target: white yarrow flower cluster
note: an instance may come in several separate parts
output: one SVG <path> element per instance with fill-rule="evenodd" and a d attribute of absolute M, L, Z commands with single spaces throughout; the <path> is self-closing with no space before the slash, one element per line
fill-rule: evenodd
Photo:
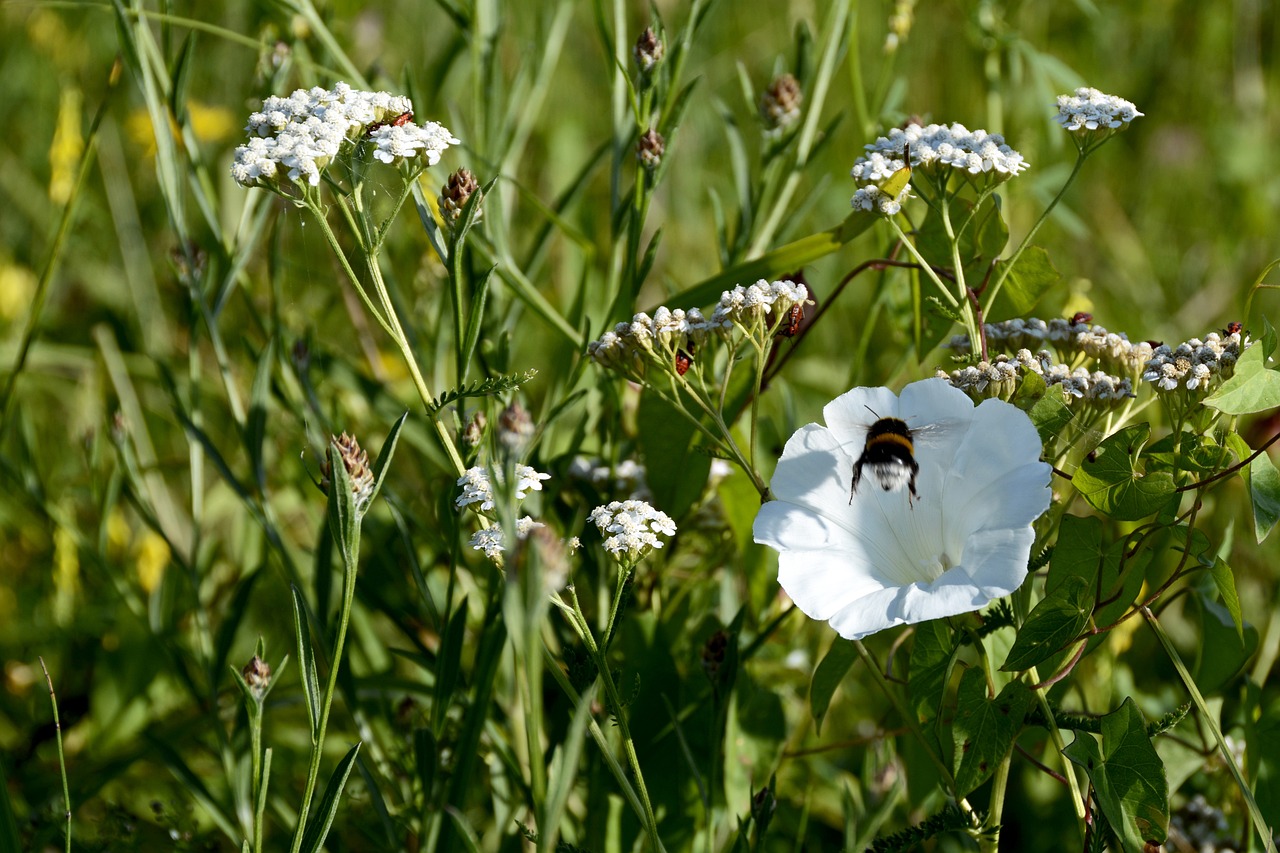
<path fill-rule="evenodd" d="M 488 472 L 485 468 L 477 466 L 469 469 L 456 481 L 463 491 L 455 501 L 459 509 L 478 504 L 478 511 L 490 511 L 495 507 L 492 486 Z M 515 469 L 517 479 L 515 496 L 516 500 L 523 500 L 529 491 L 541 491 L 542 487 L 541 481 L 550 479 L 550 475 L 538 472 L 528 465 L 517 465 Z"/>
<path fill-rule="evenodd" d="M 614 501 L 595 508 L 589 518 L 598 527 L 602 534 L 609 534 L 603 546 L 623 563 L 635 562 L 651 550 L 662 548 L 663 544 L 658 535 L 673 536 L 676 531 L 676 525 L 670 517 L 642 500 Z"/>
<path fill-rule="evenodd" d="M 1173 348 L 1163 344 L 1155 348 L 1150 359 L 1145 364 L 1142 379 L 1153 384 L 1158 391 L 1170 392 L 1183 388 L 1189 391 L 1205 392 L 1213 385 L 1231 376 L 1239 356 L 1252 343 L 1240 331 L 1227 334 L 1216 332 L 1209 333 L 1204 340 L 1194 338 Z"/>
<path fill-rule="evenodd" d="M 631 321 L 618 323 L 614 328 L 588 344 L 587 354 L 602 366 L 617 370 L 634 379 L 644 378 L 649 363 L 668 371 L 677 370 L 680 357 L 691 360 L 695 352 L 714 334 L 725 334 L 736 325 L 752 330 L 768 322 L 777 322 L 797 304 L 808 304 L 808 289 L 802 284 L 790 281 L 768 281 L 763 279 L 749 286 L 740 285 L 723 293 L 710 319 L 697 309 L 669 309 L 664 306 L 657 309 L 652 317 L 643 312 L 634 315 Z"/>
<path fill-rule="evenodd" d="M 505 548 L 504 533 L 500 525 L 495 523 L 491 527 L 477 531 L 470 538 L 469 543 L 473 549 L 482 551 L 487 558 L 495 562 L 499 561 Z M 532 519 L 529 515 L 516 520 L 516 532 L 518 539 L 523 540 L 535 529 L 544 527 L 545 525 Z"/>
<path fill-rule="evenodd" d="M 888 134 L 865 146 L 866 154 L 855 162 L 850 175 L 861 184 L 880 184 L 905 165 L 905 151 L 909 145 L 912 168 L 933 175 L 959 174 L 970 180 L 985 184 L 1007 180 L 1030 166 L 1020 153 L 1008 145 L 1001 134 L 991 134 L 981 129 L 970 131 L 959 123 L 949 125 L 912 123 L 903 128 L 894 128 Z"/>
<path fill-rule="evenodd" d="M 868 184 L 858 189 L 854 194 L 851 200 L 851 206 L 856 211 L 868 211 L 887 216 L 893 216 L 901 212 L 902 202 L 912 197 L 909 184 L 905 186 L 899 194 L 895 195 L 890 194 L 874 184 Z"/>
<path fill-rule="evenodd" d="M 1082 87 L 1076 89 L 1072 95 L 1060 95 L 1057 99 L 1057 114 L 1054 118 L 1062 127 L 1078 136 L 1085 137 L 1108 136 L 1123 129 L 1136 118 L 1145 115 L 1131 102 L 1113 95 L 1108 95 L 1094 88 Z"/>
<path fill-rule="evenodd" d="M 283 191 L 287 183 L 300 181 L 318 187 L 324 169 L 348 147 L 352 147 L 368 134 L 374 143 L 374 156 L 386 163 L 421 156 L 428 166 L 438 161 L 441 152 L 459 141 L 444 127 L 431 121 L 421 126 L 411 123 L 412 102 L 406 97 L 354 89 L 340 82 L 331 91 L 318 87 L 297 90 L 288 97 L 268 96 L 260 110 L 251 114 L 246 129 L 249 135 L 247 143 L 236 149 L 231 170 L 233 178 L 244 187 L 262 186 Z"/>

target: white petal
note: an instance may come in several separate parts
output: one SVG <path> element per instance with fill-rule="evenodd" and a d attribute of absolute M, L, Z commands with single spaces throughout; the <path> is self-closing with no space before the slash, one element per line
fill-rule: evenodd
<path fill-rule="evenodd" d="M 779 562 L 779 583 L 798 607 L 812 619 L 827 620 L 839 611 L 862 597 L 884 589 L 884 584 L 857 571 L 857 566 L 836 551 L 789 551 L 781 554 Z"/>
<path fill-rule="evenodd" d="M 888 417 L 899 418 L 899 401 L 890 389 L 882 387 L 856 387 L 833 400 L 823 408 L 824 422 L 841 444 L 849 448 L 855 459 L 860 455 L 866 436 L 866 429 L 878 419 Z"/>

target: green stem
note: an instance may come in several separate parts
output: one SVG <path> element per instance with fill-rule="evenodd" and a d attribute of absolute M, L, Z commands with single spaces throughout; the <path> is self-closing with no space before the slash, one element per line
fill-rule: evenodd
<path fill-rule="evenodd" d="M 55 729 L 57 751 L 59 763 L 66 822 L 65 843 L 65 853 L 71 853 L 71 823 L 72 815 L 65 761 L 62 735 L 56 697 L 52 682 L 42 656 L 39 659 L 49 690 Z"/>
<path fill-rule="evenodd" d="M 324 741 L 339 669 L 354 600 L 358 549 L 358 541 L 351 546 L 350 560 L 346 559 L 346 549 L 340 548 L 344 556 L 343 581 L 343 601 L 332 654 L 330 668 L 322 701 L 320 718 L 313 741 L 307 782 L 302 799 L 290 853 L 298 853 L 305 833 L 308 815 L 318 779 Z"/>
<path fill-rule="evenodd" d="M 1005 263 L 1001 264 L 1001 271 L 988 291 L 983 309 L 984 315 L 990 311 L 995 299 L 1024 250 L 1030 246 L 1032 240 L 1052 211 L 1061 200 L 1081 169 L 1087 154 L 1082 151 L 1076 161 L 1071 173 L 1057 194 L 1045 209 L 1024 238 L 1016 251 Z"/>
<path fill-rule="evenodd" d="M 1140 611 L 1178 672 L 1202 720 L 1208 727 L 1213 735 L 1223 759 L 1238 786 L 1243 797 L 1253 825 L 1263 842 L 1263 848 L 1269 853 L 1278 853 L 1272 834 L 1259 808 L 1251 790 L 1225 741 L 1220 726 L 1208 709 L 1203 697 L 1168 636 L 1151 610 L 1145 604 L 1140 606 Z"/>
<path fill-rule="evenodd" d="M 861 659 L 872 676 L 877 686 L 893 705 L 899 715 L 919 742 L 929 758 L 938 770 L 946 788 L 954 792 L 954 776 L 951 770 L 936 752 L 920 727 L 916 713 L 907 706 L 885 678 L 876 661 L 860 640 L 854 640 L 854 645 Z M 963 799 L 957 798 L 963 809 L 970 811 Z"/>
<path fill-rule="evenodd" d="M 980 850 L 984 853 L 998 853 L 999 843 L 999 832 L 1002 813 L 1012 761 L 1013 752 L 1011 748 L 1010 751 L 999 764 L 993 776 L 989 807 L 986 823 L 988 830 L 980 838 Z"/>
<path fill-rule="evenodd" d="M 626 757 L 634 778 L 637 792 L 643 812 L 642 819 L 652 849 L 656 851 L 665 850 L 657 833 L 656 818 L 644 780 L 624 708 L 604 654 L 597 645 L 581 608 L 575 591 L 571 586 L 570 591 L 573 611 L 579 632 L 597 668 L 599 677 L 605 688 L 606 700 L 614 715 L 623 744 Z"/>
<path fill-rule="evenodd" d="M 1047 698 L 1047 688 L 1037 686 L 1033 690 L 1047 723 L 1047 728 L 1054 746 L 1062 760 L 1064 778 L 1066 779 L 1077 818 L 1083 827 L 1087 818 L 1083 796 L 1076 777 L 1073 763 L 1062 753 L 1066 745 Z M 1027 673 L 1033 684 L 1038 685 L 1041 681 L 1036 668 L 1032 666 Z"/>

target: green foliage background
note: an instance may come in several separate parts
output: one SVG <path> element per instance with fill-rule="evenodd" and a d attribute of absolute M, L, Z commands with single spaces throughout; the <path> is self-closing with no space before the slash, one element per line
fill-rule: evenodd
<path fill-rule="evenodd" d="M 228 668 L 246 663 L 260 634 L 273 664 L 293 648 L 288 582 L 304 587 L 323 621 L 338 595 L 322 541 L 324 502 L 309 480 L 327 432 L 354 432 L 371 452 L 414 397 L 391 350 L 365 322 L 314 226 L 272 201 L 265 226 L 239 221 L 245 194 L 227 172 L 245 118 L 264 96 L 343 79 L 339 62 L 288 3 L 176 3 L 147 8 L 159 46 L 173 62 L 193 27 L 181 121 L 197 143 L 180 181 L 201 184 L 216 207 L 186 210 L 181 230 L 160 192 L 155 145 L 136 77 L 107 85 L 120 46 L 109 4 L 7 2 L 0 10 L 0 85 L 11 131 L 0 145 L 0 376 L 8 380 L 45 264 L 58 252 L 29 355 L 0 423 L 0 763 L 23 839 L 56 844 L 63 806 L 41 656 L 58 691 L 77 834 L 88 849 L 154 849 L 177 826 L 181 844 L 231 850 L 244 719 Z M 883 49 L 891 3 L 857 3 L 851 38 L 823 110 L 833 124 L 771 246 L 832 227 L 848 214 L 849 168 L 863 145 L 911 115 L 1001 132 L 1033 165 L 1002 194 L 1014 237 L 1024 233 L 1067 175 L 1075 152 L 1051 119 L 1054 95 L 1085 84 L 1131 99 L 1146 115 L 1090 162 L 1039 238 L 1067 280 L 1036 309 L 1042 318 L 1087 311 L 1113 332 L 1174 342 L 1277 311 L 1265 291 L 1244 316 L 1247 291 L 1279 251 L 1275 212 L 1279 203 L 1276 8 L 1264 2 L 1026 2 L 918 2 L 910 32 L 892 55 Z M 681 528 L 713 530 L 641 577 L 621 645 L 624 683 L 639 683 L 633 730 L 674 851 L 692 846 L 698 793 L 682 751 L 725 769 L 726 814 L 743 815 L 767 768 L 777 768 L 778 806 L 769 849 L 832 849 L 921 818 L 928 792 L 899 790 L 919 760 L 907 738 L 898 754 L 874 727 L 888 709 L 863 676 L 843 682 L 818 732 L 809 714 L 810 673 L 831 643 L 831 630 L 791 616 L 739 672 L 727 705 L 713 699 L 699 662 L 703 644 L 744 606 L 750 633 L 778 612 L 771 558 L 749 542 L 754 492 L 732 478 L 712 500 L 689 496 Z M 613 13 L 588 2 L 469 5 L 335 2 L 320 9 L 343 52 L 377 87 L 412 95 L 418 118 L 442 121 L 464 142 L 424 179 L 429 197 L 458 165 L 500 182 L 486 218 L 496 247 L 524 259 L 547 213 L 613 132 L 609 108 L 613 69 L 600 35 Z M 411 729 L 429 715 L 445 585 L 460 538 L 451 476 L 422 421 L 411 416 L 380 507 L 366 527 L 355 621 L 330 762 L 359 737 L 378 747 L 354 776 L 330 841 L 335 850 L 406 844 L 417 798 Z M 725 125 L 754 141 L 758 117 L 739 80 L 760 91 L 777 72 L 813 62 L 802 26 L 820 41 L 826 3 L 714 2 L 689 51 L 685 79 L 697 81 L 648 221 L 664 235 L 638 311 L 721 270 L 713 200 L 735 197 Z M 538 458 L 564 484 L 575 452 L 622 457 L 645 445 L 645 417 L 580 375 L 580 347 L 531 314 L 505 283 L 493 285 L 475 377 L 536 368 L 524 399 L 544 430 Z M 856 278 L 800 349 L 767 401 L 766 457 L 834 395 L 856 384 L 901 384 L 946 362 L 912 352 L 908 290 L 870 274 Z M 535 287 L 576 326 L 597 335 L 609 309 L 598 297 L 612 239 L 608 158 L 589 171 L 530 265 Z M 409 211 L 394 229 L 384 260 L 433 388 L 455 385 L 445 275 Z M 512 779 L 520 710 L 505 662 L 492 707 L 454 706 L 441 730 L 452 736 L 467 714 L 493 714 L 463 811 L 489 849 L 519 849 Z M 1277 641 L 1275 546 L 1253 546 L 1246 496 L 1226 489 L 1209 510 L 1230 543 L 1246 618 L 1263 633 L 1248 675 L 1268 706 Z M 1097 711 L 1135 694 L 1151 719 L 1182 701 L 1153 640 L 1137 630 L 1092 659 L 1082 690 Z M 1022 766 L 1005 811 L 1009 849 L 1056 849 L 1073 816 L 1049 779 Z M 306 759 L 296 661 L 288 665 L 267 716 L 281 801 L 268 809 L 283 823 Z M 886 236 L 875 229 L 804 271 L 821 300 L 854 265 L 885 252 Z M 467 553 L 455 595 L 470 602 L 462 689 L 469 689 L 491 576 Z M 101 106 L 95 165 L 87 172 L 64 243 L 54 239 L 76 153 L 54 134 L 84 135 Z M 156 515 L 199 516 L 189 553 L 153 580 Z M 583 836 L 603 838 L 610 782 L 588 742 L 583 765 Z M 582 532 L 584 512 L 619 495 L 552 486 L 542 504 L 567 534 Z M 213 268 L 219 302 L 192 303 L 187 272 L 194 257 Z M 548 680 L 548 739 L 559 741 L 573 709 Z M 651 685 L 668 685 L 671 706 L 690 709 L 681 746 Z M 261 405 L 262 450 L 243 440 L 237 407 Z M 650 21 L 645 4 L 626 3 L 626 44 Z M 536 110 L 525 87 L 540 63 L 553 70 Z M 591 390 L 558 420 L 547 416 L 581 382 Z M 733 760 L 715 761 L 715 726 L 728 726 Z M 495 38 L 486 77 L 473 72 L 484 32 Z M 603 581 L 609 567 L 586 551 L 579 574 Z M 279 89 L 270 80 L 276 44 L 291 64 Z M 685 4 L 657 4 L 669 28 L 684 25 Z M 129 459 L 125 448 L 145 434 L 155 458 Z M 373 790 L 385 783 L 399 792 L 390 814 Z M 1202 773 L 1193 786 L 1213 793 L 1225 783 Z M 222 337 L 212 343 L 201 312 L 213 313 Z M 652 470 L 664 460 L 652 436 L 646 461 Z M 637 831 L 629 813 L 619 822 L 627 844 Z M 260 370 L 270 378 L 259 398 L 251 392 Z M 894 636 L 871 644 L 883 658 Z"/>

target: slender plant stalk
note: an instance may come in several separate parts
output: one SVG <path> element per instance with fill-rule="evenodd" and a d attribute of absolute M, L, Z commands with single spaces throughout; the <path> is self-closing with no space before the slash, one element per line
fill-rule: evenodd
<path fill-rule="evenodd" d="M 642 809 L 642 821 L 652 849 L 658 851 L 665 849 L 657 832 L 656 817 L 646 787 L 624 708 L 604 654 L 598 646 L 577 598 L 576 591 L 571 586 L 570 591 L 574 624 L 597 668 L 600 681 L 604 685 L 607 701 L 613 713 L 622 740 L 627 761 L 634 777 L 637 793 Z"/>
<path fill-rule="evenodd" d="M 307 782 L 302 799 L 290 853 L 298 853 L 301 845 L 312 800 L 318 780 L 325 736 L 339 669 L 354 600 L 356 576 L 356 561 L 358 554 L 358 543 L 355 544 L 348 562 L 345 549 L 338 549 L 344 553 L 343 582 L 343 600 L 332 654 L 330 658 L 330 668 L 321 704 L 321 711 L 310 759 Z"/>
<path fill-rule="evenodd" d="M 1236 782 L 1245 801 L 1253 826 L 1262 840 L 1264 849 L 1269 853 L 1278 853 L 1272 832 L 1261 812 L 1252 792 L 1223 736 L 1221 729 L 1213 714 L 1209 712 L 1207 705 L 1195 682 L 1165 631 L 1152 611 L 1145 604 L 1140 606 L 1140 611 L 1174 665 L 1201 717 L 1212 733 L 1222 758 Z"/>
<path fill-rule="evenodd" d="M 56 697 L 51 678 L 42 656 L 38 658 L 48 686 L 51 702 L 60 772 L 66 822 L 65 841 L 65 853 L 71 853 L 71 824 L 72 816 L 62 734 Z"/>

